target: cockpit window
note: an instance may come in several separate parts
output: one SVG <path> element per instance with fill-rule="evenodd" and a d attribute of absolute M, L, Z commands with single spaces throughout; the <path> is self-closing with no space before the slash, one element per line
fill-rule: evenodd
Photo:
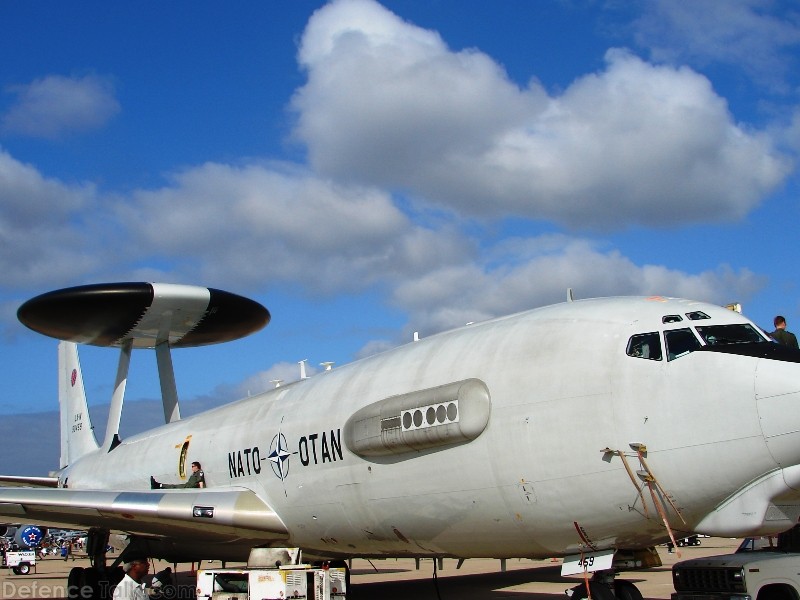
<path fill-rule="evenodd" d="M 733 325 L 720 325 L 698 326 L 696 329 L 705 342 L 710 346 L 717 345 L 738 344 L 742 343 L 761 342 L 767 341 L 757 332 L 755 328 L 748 324 L 737 324 Z"/>
<path fill-rule="evenodd" d="M 667 350 L 668 362 L 687 354 L 695 350 L 701 346 L 700 341 L 696 338 L 691 329 L 687 328 L 683 329 L 669 330 L 664 333 Z"/>
<path fill-rule="evenodd" d="M 662 323 L 667 324 L 672 323 L 679 322 L 683 320 L 681 316 L 679 315 L 666 315 L 662 317 Z"/>
<path fill-rule="evenodd" d="M 686 313 L 686 317 L 690 320 L 694 321 L 697 320 L 709 319 L 710 317 L 705 313 L 701 311 L 696 311 L 694 312 Z"/>
<path fill-rule="evenodd" d="M 629 340 L 627 348 L 627 355 L 634 357 L 652 360 L 662 360 L 662 350 L 660 340 L 659 332 L 650 332 L 652 333 L 639 334 L 632 336 Z"/>

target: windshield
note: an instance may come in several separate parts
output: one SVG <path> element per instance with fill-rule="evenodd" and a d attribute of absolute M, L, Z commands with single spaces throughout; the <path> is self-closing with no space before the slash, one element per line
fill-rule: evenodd
<path fill-rule="evenodd" d="M 701 346 L 700 342 L 688 327 L 684 329 L 669 330 L 664 332 L 665 340 L 667 348 L 667 354 L 668 362 L 690 353 Z"/>
<path fill-rule="evenodd" d="M 719 325 L 697 326 L 696 329 L 703 340 L 710 346 L 759 342 L 767 341 L 759 334 L 755 328 L 748 324 L 737 324 L 735 325 Z"/>

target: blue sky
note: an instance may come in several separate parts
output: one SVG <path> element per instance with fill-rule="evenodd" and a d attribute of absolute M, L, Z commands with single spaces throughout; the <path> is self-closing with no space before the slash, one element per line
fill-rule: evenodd
<path fill-rule="evenodd" d="M 796 233 L 800 136 L 800 12 L 794 3 L 763 0 L 671 2 L 561 1 L 397 1 L 341 0 L 328 3 L 298 0 L 289 2 L 156 2 L 0 2 L 0 282 L 0 349 L 6 378 L 0 413 L 8 424 L 56 410 L 56 342 L 28 331 L 15 320 L 16 309 L 25 299 L 52 289 L 106 281 L 155 281 L 206 285 L 253 297 L 268 307 L 274 318 L 267 329 L 243 341 L 174 353 L 178 388 L 187 412 L 263 390 L 271 379 L 297 379 L 297 361 L 346 363 L 361 356 L 457 325 L 561 301 L 570 286 L 578 297 L 663 294 L 744 305 L 745 313 L 767 329 L 778 312 L 800 330 Z M 133 357 L 124 427 L 143 427 L 159 394 L 152 355 L 140 352 Z M 110 399 L 117 357 L 112 349 L 83 348 L 81 356 L 90 404 L 100 406 Z M 49 435 L 52 415 L 38 421 Z"/>

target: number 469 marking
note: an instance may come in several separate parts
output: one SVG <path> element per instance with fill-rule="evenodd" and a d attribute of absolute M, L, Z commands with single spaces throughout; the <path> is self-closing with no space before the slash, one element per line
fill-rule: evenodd
<path fill-rule="evenodd" d="M 611 549 L 579 555 L 572 555 L 565 557 L 562 565 L 561 576 L 604 570 L 608 570 L 612 568 L 613 558 L 615 551 Z"/>

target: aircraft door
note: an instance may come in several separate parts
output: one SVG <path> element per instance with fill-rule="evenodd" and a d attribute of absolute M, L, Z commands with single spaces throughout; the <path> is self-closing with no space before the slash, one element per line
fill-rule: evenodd
<path fill-rule="evenodd" d="M 769 451 L 779 466 L 784 467 L 800 463 L 800 399 L 800 363 L 761 359 L 756 367 L 755 388 L 756 402 L 762 431 Z"/>

